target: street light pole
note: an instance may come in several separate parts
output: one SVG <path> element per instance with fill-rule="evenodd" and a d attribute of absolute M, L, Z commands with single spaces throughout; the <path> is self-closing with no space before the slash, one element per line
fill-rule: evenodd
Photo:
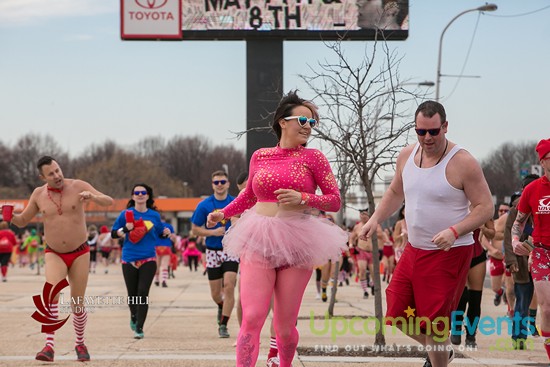
<path fill-rule="evenodd" d="M 486 5 L 471 9 L 466 10 L 462 12 L 457 15 L 446 25 L 441 34 L 439 44 L 438 60 L 436 82 L 436 98 L 435 96 L 436 101 L 439 101 L 440 95 L 440 88 L 441 68 L 442 52 L 442 48 L 443 38 L 446 31 L 449 27 L 456 19 L 465 14 L 471 12 L 477 11 L 481 12 L 486 11 L 494 11 L 498 8 L 496 4 L 486 4 Z"/>

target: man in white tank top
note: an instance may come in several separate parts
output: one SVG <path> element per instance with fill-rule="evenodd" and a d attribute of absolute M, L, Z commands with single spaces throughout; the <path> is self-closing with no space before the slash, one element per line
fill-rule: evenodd
<path fill-rule="evenodd" d="M 451 312 L 456 308 L 465 283 L 472 255 L 473 231 L 492 217 L 494 209 L 491 194 L 479 164 L 472 155 L 446 138 L 448 124 L 444 107 L 436 101 L 426 101 L 419 106 L 415 114 L 415 128 L 419 143 L 403 148 L 397 159 L 396 172 L 390 186 L 370 220 L 363 227 L 359 236 L 367 238 L 374 234 L 378 225 L 400 208 L 405 200 L 409 242 L 396 268 L 391 282 L 386 291 L 387 303 L 386 325 L 395 325 L 424 346 L 431 346 L 425 366 L 447 366 L 454 356 L 448 337 Z M 421 334 L 414 333 L 419 323 Z"/>

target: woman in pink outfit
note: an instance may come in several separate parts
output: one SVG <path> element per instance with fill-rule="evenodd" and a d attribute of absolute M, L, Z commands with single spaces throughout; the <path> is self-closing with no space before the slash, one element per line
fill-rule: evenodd
<path fill-rule="evenodd" d="M 326 263 L 328 259 L 337 260 L 347 243 L 347 233 L 325 218 L 318 217 L 320 211 L 338 211 L 340 207 L 340 196 L 336 181 L 326 157 L 318 150 L 304 147 L 318 119 L 317 107 L 312 103 L 299 97 L 295 92 L 289 92 L 280 102 L 274 116 L 272 127 L 279 140 L 276 147 L 258 149 L 251 157 L 248 182 L 246 187 L 235 200 L 220 211 L 208 214 L 208 227 L 224 219 L 243 213 L 239 220 L 226 234 L 223 241 L 225 252 L 241 257 L 241 296 L 243 319 L 237 343 L 237 367 L 254 367 L 258 358 L 260 332 L 269 311 L 270 299 L 274 294 L 274 324 L 281 367 L 290 367 L 299 341 L 296 322 L 303 295 L 314 267 Z M 317 187 L 321 189 L 322 194 L 316 195 Z"/>

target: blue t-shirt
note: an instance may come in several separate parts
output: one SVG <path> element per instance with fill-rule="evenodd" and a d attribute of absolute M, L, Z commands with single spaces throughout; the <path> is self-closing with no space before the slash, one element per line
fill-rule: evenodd
<path fill-rule="evenodd" d="M 171 247 L 173 243 L 172 244 L 172 240 L 168 237 L 163 237 L 161 236 L 158 240 L 157 244 L 156 245 L 157 247 L 162 246 Z M 166 222 L 162 222 L 163 228 L 168 228 L 172 234 L 173 232 L 174 234 L 174 230 L 172 225 Z"/>
<path fill-rule="evenodd" d="M 192 216 L 191 221 L 195 225 L 200 227 L 206 225 L 207 218 L 208 214 L 216 210 L 222 209 L 236 198 L 228 194 L 225 200 L 217 200 L 213 194 L 199 203 Z M 209 236 L 205 238 L 206 247 L 207 249 L 216 250 L 222 250 L 223 248 L 222 242 L 223 236 Z M 222 226 L 224 221 L 226 230 L 231 226 L 231 222 L 229 220 L 225 220 L 218 223 L 213 227 L 209 227 L 208 229 L 213 229 Z"/>
<path fill-rule="evenodd" d="M 131 242 L 129 239 L 129 233 L 125 234 L 121 259 L 126 262 L 131 262 L 150 258 L 156 256 L 155 245 L 162 236 L 164 227 L 161 221 L 160 215 L 157 211 L 150 209 L 143 213 L 139 212 L 133 207 L 126 209 L 134 211 L 134 220 L 143 219 L 148 230 L 144 236 L 136 243 Z M 127 210 L 123 210 L 114 223 L 112 229 L 116 231 L 126 225 L 125 211 Z"/>

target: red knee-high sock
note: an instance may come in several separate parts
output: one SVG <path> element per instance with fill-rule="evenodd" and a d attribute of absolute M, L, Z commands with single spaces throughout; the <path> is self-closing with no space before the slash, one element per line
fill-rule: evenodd
<path fill-rule="evenodd" d="M 46 346 L 50 346 L 53 350 L 54 346 L 54 338 L 55 332 L 50 332 L 52 333 L 46 333 Z M 59 311 L 58 310 L 58 303 L 53 303 L 49 305 L 50 307 L 51 314 L 53 319 L 57 319 Z"/>
<path fill-rule="evenodd" d="M 7 275 L 8 266 L 7 265 L 5 266 L 1 266 L 1 272 L 3 278 L 4 276 L 4 279 Z"/>
<path fill-rule="evenodd" d="M 271 337 L 270 340 L 270 347 L 268 355 L 268 360 L 271 358 L 275 357 L 278 355 L 278 351 L 277 346 L 276 337 Z"/>
<path fill-rule="evenodd" d="M 544 347 L 549 358 L 550 360 L 550 331 L 547 331 L 541 330 L 541 334 L 543 338 L 544 336 Z"/>
<path fill-rule="evenodd" d="M 73 314 L 73 325 L 75 330 L 76 338 L 75 345 L 80 345 L 84 344 L 84 333 L 87 320 L 87 314 L 86 310 L 81 312 Z"/>

